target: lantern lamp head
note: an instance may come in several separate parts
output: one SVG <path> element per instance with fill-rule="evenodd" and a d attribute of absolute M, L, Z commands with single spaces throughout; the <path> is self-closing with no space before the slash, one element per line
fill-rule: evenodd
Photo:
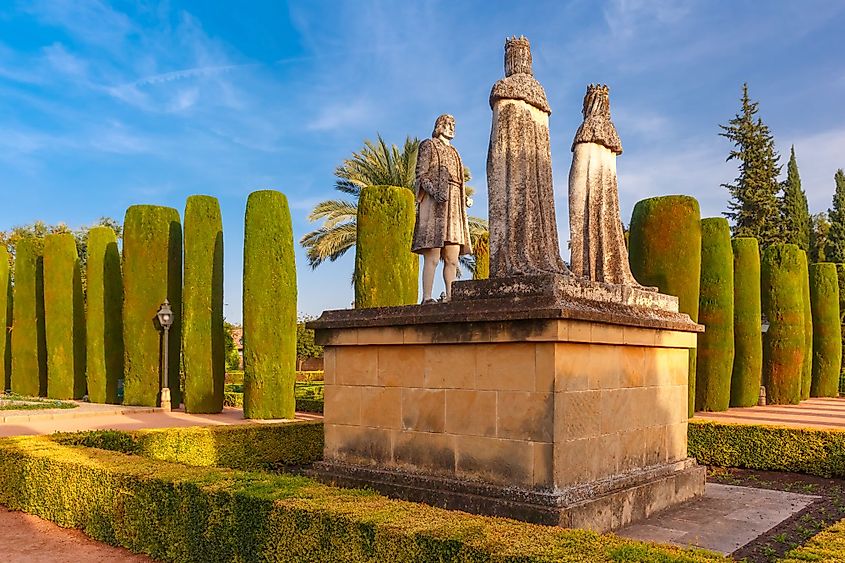
<path fill-rule="evenodd" d="M 162 328 L 169 328 L 173 323 L 173 312 L 170 307 L 169 300 L 166 299 L 159 309 L 157 313 L 157 317 L 160 324 Z"/>

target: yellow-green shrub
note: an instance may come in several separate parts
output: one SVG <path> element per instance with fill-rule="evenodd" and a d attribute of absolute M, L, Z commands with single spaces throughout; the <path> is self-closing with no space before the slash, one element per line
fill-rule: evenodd
<path fill-rule="evenodd" d="M 808 561 L 829 562 L 845 561 L 845 519 L 833 525 L 813 537 L 803 545 L 788 552 L 783 558 L 779 559 L 779 563 L 804 563 Z"/>
<path fill-rule="evenodd" d="M 43 245 L 34 239 L 26 238 L 19 241 L 16 246 L 14 295 L 13 300 L 13 329 L 11 333 L 11 388 L 13 392 L 28 396 L 47 396 L 47 370 L 46 337 L 44 319 Z"/>
<path fill-rule="evenodd" d="M 11 367 L 10 362 L 11 358 L 10 339 L 11 335 L 10 330 L 12 318 L 11 313 L 12 297 L 12 290 L 10 272 L 10 259 L 8 250 L 5 245 L 0 245 L 0 328 L 5 329 L 5 334 L 0 335 L 0 371 L 2 371 L 3 391 L 11 389 Z"/>

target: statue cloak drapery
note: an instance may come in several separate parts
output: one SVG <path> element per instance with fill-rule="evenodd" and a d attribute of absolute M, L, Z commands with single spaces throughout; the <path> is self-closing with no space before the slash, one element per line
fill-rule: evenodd
<path fill-rule="evenodd" d="M 555 213 L 548 120 L 551 112 L 542 87 L 534 77 L 526 73 L 515 73 L 495 84 L 490 97 L 493 119 L 487 162 L 490 238 L 490 277 L 555 273 L 565 275 L 569 273 L 560 255 Z"/>

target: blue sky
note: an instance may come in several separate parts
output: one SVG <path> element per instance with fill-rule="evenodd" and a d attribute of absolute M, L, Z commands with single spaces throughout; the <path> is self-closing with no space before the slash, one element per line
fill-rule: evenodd
<path fill-rule="evenodd" d="M 540 2 L 484 1 L 438 2 L 243 2 L 101 2 L 94 0 L 0 2 L 0 187 L 4 196 L 0 211 L 0 229 L 40 220 L 79 227 L 105 215 L 121 219 L 127 206 L 143 202 L 183 208 L 187 195 L 202 193 L 219 197 L 224 215 L 227 318 L 240 321 L 243 214 L 249 191 L 271 188 L 285 192 L 291 204 L 296 239 L 313 227 L 305 218 L 314 203 L 333 196 L 333 168 L 379 131 L 389 142 L 401 143 L 407 135 L 426 137 L 439 113 L 452 113 L 458 122 L 455 143 L 472 172 L 478 193 L 473 213 L 486 216 L 485 161 L 490 128 L 489 89 L 503 75 L 502 52 L 505 36 L 524 34 L 532 41 L 535 75 L 545 87 L 552 109 L 551 132 L 558 219 L 562 245 L 568 240 L 566 189 L 572 136 L 580 121 L 580 102 L 588 82 L 609 84 L 613 114 L 625 151 L 618 162 L 622 216 L 626 223 L 636 200 L 655 195 L 683 193 L 698 197 L 705 217 L 723 212 L 728 196 L 720 185 L 736 176 L 735 165 L 724 162 L 729 148 L 716 127 L 736 114 L 741 85 L 746 80 L 783 156 L 793 143 L 812 212 L 829 207 L 835 169 L 845 166 L 845 43 L 845 1 L 766 2 L 562 1 Z M 308 314 L 350 305 L 352 256 L 310 271 L 299 249 L 299 310 Z"/>

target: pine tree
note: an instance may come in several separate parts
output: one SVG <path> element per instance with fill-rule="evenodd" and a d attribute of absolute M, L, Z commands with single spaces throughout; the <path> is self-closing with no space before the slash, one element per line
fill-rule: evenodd
<path fill-rule="evenodd" d="M 830 229 L 830 223 L 826 212 L 822 212 L 811 216 L 811 225 L 810 258 L 812 263 L 824 262 L 828 261 L 826 253 L 827 240 Z"/>
<path fill-rule="evenodd" d="M 790 157 L 787 168 L 787 178 L 782 184 L 783 193 L 781 203 L 783 238 L 783 242 L 795 244 L 806 252 L 810 253 L 811 222 L 806 194 L 802 187 L 793 145 L 790 152 Z"/>
<path fill-rule="evenodd" d="M 759 117 L 755 118 L 760 104 L 749 99 L 747 83 L 743 87 L 741 112 L 726 125 L 720 125 L 723 132 L 719 134 L 735 144 L 726 160 L 739 160 L 739 175 L 732 184 L 722 184 L 731 193 L 731 199 L 728 204 L 729 211 L 724 214 L 733 222 L 733 237 L 752 236 L 757 238 L 763 248 L 782 239 L 780 215 L 781 211 L 778 197 L 781 187 L 777 179 L 780 173 L 779 156 L 775 150 L 773 138 L 768 128 Z"/>
<path fill-rule="evenodd" d="M 830 226 L 825 247 L 825 257 L 827 261 L 840 263 L 845 262 L 845 172 L 839 168 L 834 177 L 836 186 L 833 201 L 833 207 L 828 210 L 828 217 L 830 222 Z"/>

